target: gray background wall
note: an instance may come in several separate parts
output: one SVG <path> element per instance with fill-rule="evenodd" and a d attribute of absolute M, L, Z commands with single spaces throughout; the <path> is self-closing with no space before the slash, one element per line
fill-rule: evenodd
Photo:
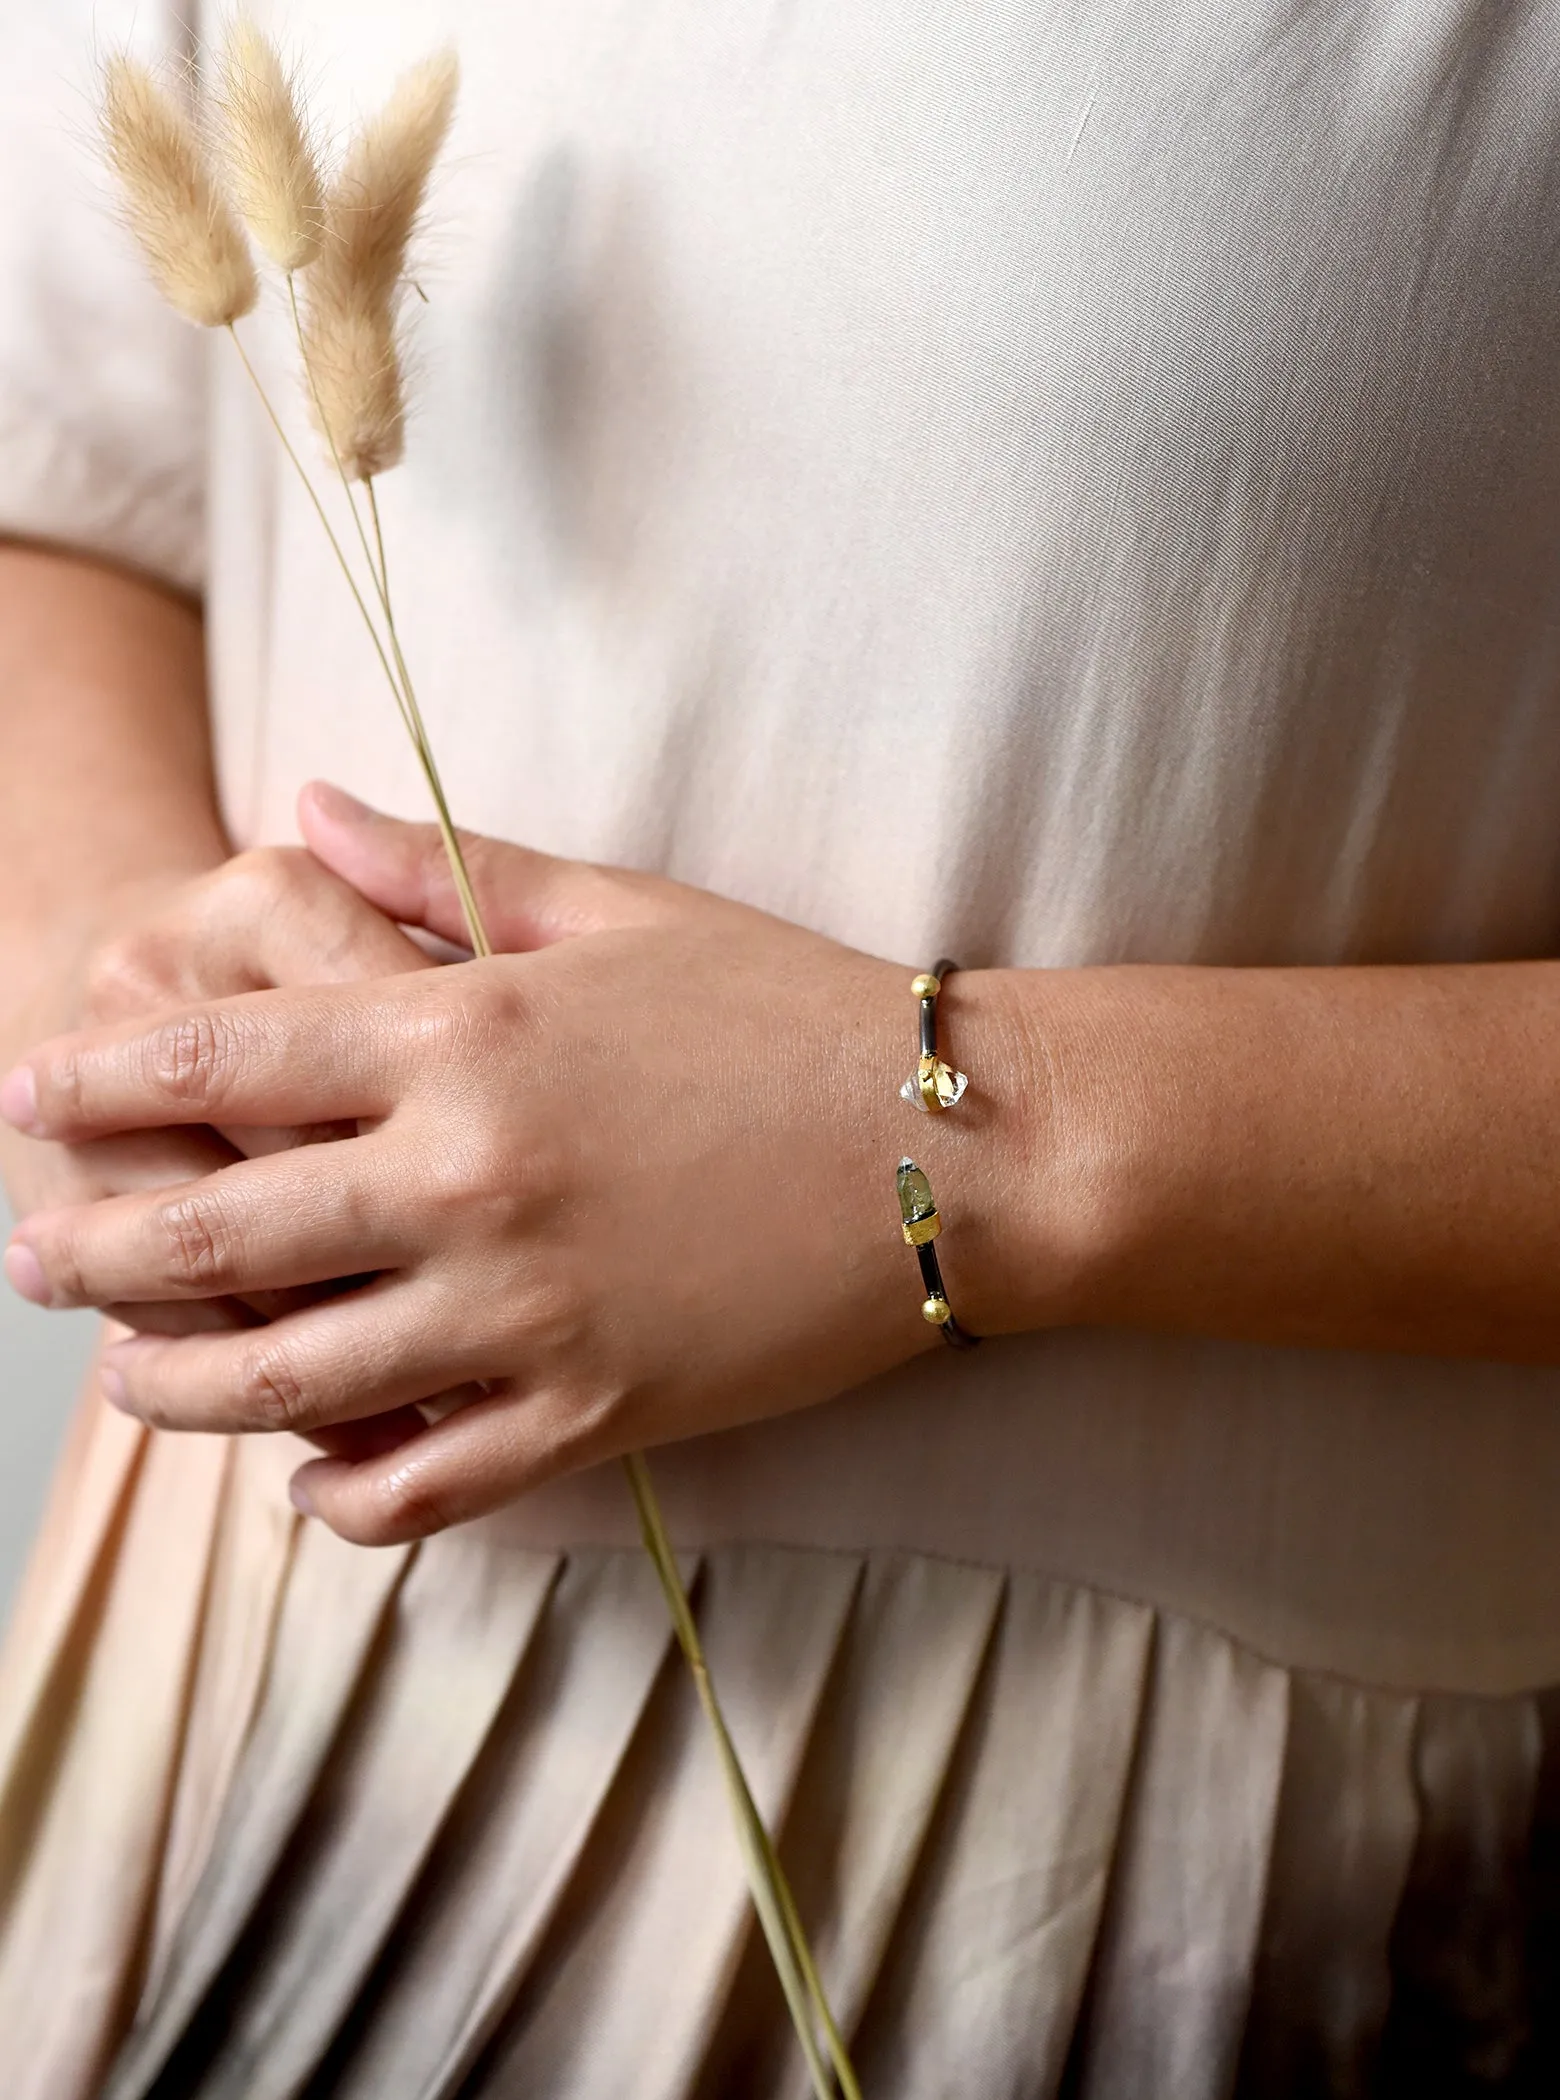
<path fill-rule="evenodd" d="M 0 1620 L 7 1614 L 41 1508 L 54 1461 L 62 1442 L 94 1337 L 95 1317 L 89 1314 L 50 1314 L 26 1305 L 0 1279 L 0 1402 L 4 1411 L 4 1435 L 0 1442 Z M 0 1204 L 0 1232 L 9 1233 L 10 1219 Z"/>

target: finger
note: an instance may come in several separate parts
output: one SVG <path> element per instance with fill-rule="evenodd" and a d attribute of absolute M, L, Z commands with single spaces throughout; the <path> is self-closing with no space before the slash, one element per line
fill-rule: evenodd
<path fill-rule="evenodd" d="M 271 847 L 248 852 L 230 864 L 224 880 L 210 884 L 203 922 L 198 932 L 195 960 L 215 975 L 221 957 L 253 942 L 248 982 L 233 982 L 232 992 L 292 985 L 346 983 L 401 975 L 435 966 L 425 952 L 364 896 L 303 848 Z M 220 988 L 203 984 L 191 996 L 210 997 Z"/>
<path fill-rule="evenodd" d="M 274 1128 L 236 1125 L 224 1126 L 218 1134 L 237 1156 L 253 1158 L 294 1149 L 301 1146 L 325 1143 L 352 1137 L 358 1133 L 356 1121 L 341 1118 L 336 1122 Z"/>
<path fill-rule="evenodd" d="M 90 1015 L 97 1021 L 129 1019 L 160 1008 L 280 986 L 358 981 L 431 967 L 430 958 L 387 917 L 302 848 L 266 847 L 241 853 L 180 893 L 174 905 L 95 951 L 87 984 Z"/>
<path fill-rule="evenodd" d="M 177 1186 L 234 1161 L 240 1154 L 208 1131 L 133 1132 L 77 1146 L 57 1148 L 58 1175 L 50 1189 L 51 1208 L 92 1203 L 103 1198 L 143 1190 Z M 109 1316 L 134 1329 L 180 1333 L 253 1324 L 253 1316 L 235 1301 L 216 1300 L 178 1304 L 139 1304 L 132 1307 L 106 1309 Z"/>
<path fill-rule="evenodd" d="M 208 1130 L 138 1130 L 59 1149 L 49 1179 L 51 1209 L 108 1196 L 179 1185 L 233 1162 L 241 1152 Z"/>
<path fill-rule="evenodd" d="M 171 1301 L 163 1304 L 135 1302 L 104 1308 L 105 1315 L 136 1331 L 171 1335 L 240 1329 L 264 1324 L 364 1285 L 373 1278 L 362 1273 L 286 1290 L 248 1292 L 241 1297 Z"/>
<path fill-rule="evenodd" d="M 6 1272 L 21 1295 L 53 1308 L 249 1296 L 398 1266 L 412 1250 L 404 1207 L 397 1204 L 384 1148 L 369 1137 L 241 1162 L 178 1189 L 111 1198 L 89 1206 L 33 1215 L 15 1229 L 5 1257 Z"/>
<path fill-rule="evenodd" d="M 201 1333 L 239 1331 L 258 1324 L 254 1314 L 239 1300 L 232 1298 L 162 1303 L 117 1303 L 102 1307 L 105 1316 L 134 1332 L 172 1337 Z"/>
<path fill-rule="evenodd" d="M 519 953 L 594 932 L 661 921 L 677 888 L 658 878 L 555 857 L 474 833 L 460 832 L 461 847 L 489 937 L 499 951 Z M 377 812 L 330 784 L 314 781 L 300 793 L 299 823 L 312 853 L 390 918 L 422 927 L 459 946 L 470 945 L 455 879 L 436 826 L 409 823 Z"/>
<path fill-rule="evenodd" d="M 304 988 L 258 993 L 189 1008 L 156 1021 L 81 1032 L 44 1045 L 9 1073 L 0 1087 L 0 1116 L 27 1134 L 76 1142 L 117 1131 L 154 1129 L 166 1125 L 303 1125 L 385 1114 L 392 1104 L 411 1049 L 397 1034 L 408 1016 L 392 990 L 422 985 L 418 978 L 401 978 L 363 987 Z"/>
<path fill-rule="evenodd" d="M 452 1306 L 447 1287 L 419 1278 L 384 1277 L 354 1293 L 241 1334 L 166 1340 L 141 1336 L 112 1346 L 103 1356 L 105 1388 L 116 1405 L 158 1428 L 244 1434 L 288 1431 L 303 1435 L 426 1400 L 489 1371 L 483 1347 L 470 1336 L 469 1309 Z"/>
<path fill-rule="evenodd" d="M 387 1453 L 398 1448 L 423 1431 L 430 1419 L 438 1419 L 484 1396 L 490 1387 L 475 1381 L 415 1406 L 405 1406 L 345 1423 L 327 1425 L 309 1432 L 306 1439 L 327 1455 L 355 1462 Z"/>
<path fill-rule="evenodd" d="M 602 1436 L 595 1423 L 572 1414 L 565 1403 L 548 1394 L 524 1395 L 513 1380 L 495 1381 L 485 1395 L 389 1452 L 362 1459 L 332 1456 L 306 1463 L 292 1478 L 294 1504 L 353 1544 L 383 1546 L 409 1542 L 494 1511 L 550 1478 L 611 1456 L 616 1447 Z"/>
<path fill-rule="evenodd" d="M 418 1407 L 404 1406 L 348 1422 L 323 1426 L 308 1433 L 307 1440 L 327 1455 L 355 1462 L 384 1455 L 402 1446 L 426 1427 L 425 1417 Z M 465 1389 L 474 1394 L 478 1387 Z"/>

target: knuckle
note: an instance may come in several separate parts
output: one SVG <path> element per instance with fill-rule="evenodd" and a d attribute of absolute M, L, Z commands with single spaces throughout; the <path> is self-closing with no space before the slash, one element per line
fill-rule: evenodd
<path fill-rule="evenodd" d="M 429 1160 L 423 1197 L 429 1216 L 447 1228 L 455 1225 L 468 1215 L 475 1198 L 470 1166 L 463 1146 L 449 1145 Z"/>
<path fill-rule="evenodd" d="M 583 1380 L 593 1359 L 592 1341 L 598 1327 L 590 1294 L 569 1275 L 540 1259 L 525 1264 L 514 1290 L 492 1314 L 495 1330 L 506 1348 L 523 1353 L 527 1360 L 573 1379 Z"/>
<path fill-rule="evenodd" d="M 377 1542 L 396 1543 L 431 1536 L 450 1527 L 455 1520 L 454 1514 L 423 1468 L 415 1463 L 394 1466 L 377 1480 L 363 1516 L 365 1535 Z"/>
<path fill-rule="evenodd" d="M 244 897 L 253 895 L 256 901 L 269 900 L 300 885 L 307 880 L 309 869 L 318 865 L 302 848 L 265 845 L 248 849 L 236 856 L 225 865 L 220 878 L 223 887 Z"/>
<path fill-rule="evenodd" d="M 634 871 L 594 865 L 583 871 L 579 882 L 577 911 L 584 931 L 661 923 L 671 916 L 674 891 L 663 880 Z"/>
<path fill-rule="evenodd" d="M 185 1016 L 156 1031 L 149 1040 L 146 1052 L 149 1078 L 165 1097 L 178 1102 L 201 1101 L 218 1090 L 231 1063 L 234 1045 L 231 1024 L 214 1011 Z"/>
<path fill-rule="evenodd" d="M 222 1203 L 211 1194 L 195 1193 L 165 1207 L 159 1217 L 165 1241 L 164 1256 L 166 1273 L 172 1283 L 194 1287 L 222 1287 L 234 1274 L 240 1238 Z"/>
<path fill-rule="evenodd" d="M 565 1376 L 553 1379 L 528 1403 L 529 1421 L 522 1451 L 511 1451 L 506 1468 L 506 1486 L 515 1494 L 591 1468 L 636 1447 L 644 1440 L 634 1434 L 631 1393 L 610 1379 L 598 1380 Z"/>
<path fill-rule="evenodd" d="M 556 1427 L 551 1443 L 550 1459 L 555 1470 L 562 1473 L 579 1470 L 624 1447 L 623 1429 L 627 1397 L 619 1387 L 604 1383 L 573 1390 L 564 1395 L 555 1417 Z"/>
<path fill-rule="evenodd" d="M 78 1306 L 90 1303 L 88 1279 L 85 1274 L 75 1233 L 68 1225 L 61 1225 L 43 1255 L 43 1263 L 54 1305 Z"/>
<path fill-rule="evenodd" d="M 469 1039 L 472 1018 L 470 1001 L 453 995 L 445 985 L 439 985 L 425 993 L 418 987 L 409 994 L 408 1028 L 421 1055 L 442 1065 L 461 1056 Z"/>
<path fill-rule="evenodd" d="M 510 1240 L 524 1231 L 537 1204 L 538 1188 L 526 1149 L 488 1119 L 483 1119 L 448 1137 L 429 1177 L 428 1197 L 432 1214 L 448 1228 L 490 1240 Z"/>
<path fill-rule="evenodd" d="M 185 1411 L 152 1383 L 146 1380 L 135 1388 L 134 1413 L 141 1422 L 154 1430 L 179 1431 L 190 1427 Z"/>
<path fill-rule="evenodd" d="M 483 965 L 470 966 L 425 990 L 419 985 L 412 995 L 420 1008 L 420 1027 L 436 1049 L 467 1064 L 480 1065 L 502 1052 L 512 1052 L 517 1034 L 522 1030 L 527 1007 L 519 988 L 507 974 L 499 975 Z"/>
<path fill-rule="evenodd" d="M 171 982 L 166 955 L 159 943 L 143 933 L 112 940 L 96 950 L 87 965 L 85 987 L 87 1005 L 94 1014 L 115 1014 L 126 1005 L 140 1003 L 168 988 Z"/>
<path fill-rule="evenodd" d="M 256 1349 L 244 1367 L 239 1398 L 247 1421 L 258 1429 L 279 1432 L 291 1431 L 305 1424 L 308 1418 L 308 1395 L 303 1377 L 282 1348 L 269 1342 Z"/>
<path fill-rule="evenodd" d="M 87 1118 L 88 1105 L 81 1061 L 74 1053 L 66 1051 L 52 1060 L 42 1074 L 49 1113 L 53 1123 L 63 1129 L 79 1127 Z"/>

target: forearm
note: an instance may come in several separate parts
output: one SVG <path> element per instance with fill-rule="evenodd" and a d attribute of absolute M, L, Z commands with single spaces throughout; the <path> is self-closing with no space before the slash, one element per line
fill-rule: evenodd
<path fill-rule="evenodd" d="M 92 924 L 106 899 L 142 883 L 181 879 L 219 861 L 226 850 L 212 787 L 199 614 L 191 605 L 147 582 L 88 560 L 15 545 L 0 545 L 0 735 L 7 760 L 3 769 L 5 880 L 0 896 L 0 981 L 7 987 L 0 1024 L 11 1037 L 60 949 Z"/>
<path fill-rule="evenodd" d="M 96 562 L 0 542 L 0 796 L 3 800 L 4 879 L 0 886 L 0 1060 L 7 1061 L 40 1037 L 80 1023 L 87 959 L 96 944 L 161 885 L 172 885 L 222 860 L 226 851 L 211 779 L 200 619 L 195 607 L 152 584 Z M 39 1200 L 41 1160 L 8 1130 L 0 1135 L 0 1171 L 18 1203 Z"/>
<path fill-rule="evenodd" d="M 960 1054 L 992 1092 L 988 1122 L 968 1147 L 944 1146 L 950 1199 L 965 1151 L 972 1171 L 971 1289 L 981 1293 L 979 1260 L 998 1278 L 982 1311 L 1004 1329 L 1068 1322 L 1127 1325 L 1278 1342 L 1560 1362 L 1560 965 L 1545 962 L 1442 967 L 1283 970 L 1134 967 L 971 977 L 969 1029 Z M 989 1074 L 979 1054 L 981 1007 L 988 1007 L 1012 1077 Z"/>

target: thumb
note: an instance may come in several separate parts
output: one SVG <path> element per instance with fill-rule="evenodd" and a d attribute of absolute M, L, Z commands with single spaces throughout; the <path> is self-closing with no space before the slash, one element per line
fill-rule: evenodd
<path fill-rule="evenodd" d="M 670 887 L 655 880 L 551 856 L 464 830 L 458 834 L 471 882 L 491 944 L 501 952 L 521 952 L 614 927 L 644 923 L 664 910 L 659 893 Z M 301 790 L 297 813 L 304 838 L 313 856 L 385 914 L 403 925 L 420 927 L 459 947 L 471 945 L 459 895 L 437 825 L 411 823 L 380 813 L 334 785 L 315 780 Z"/>

